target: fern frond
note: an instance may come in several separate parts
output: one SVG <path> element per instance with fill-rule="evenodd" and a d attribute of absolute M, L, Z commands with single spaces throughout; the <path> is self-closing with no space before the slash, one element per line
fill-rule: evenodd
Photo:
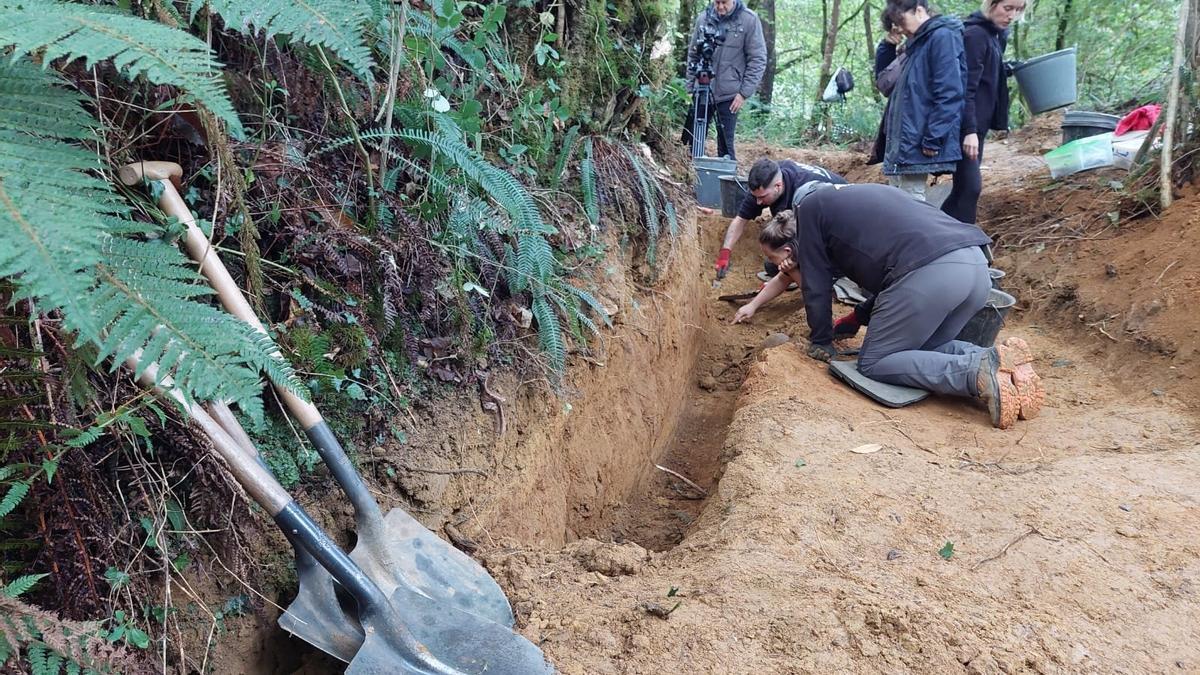
<path fill-rule="evenodd" d="M 594 227 L 599 227 L 600 215 L 598 199 L 596 169 L 593 154 L 593 141 L 590 137 L 585 140 L 584 157 L 580 166 L 580 174 L 585 213 L 590 224 Z"/>
<path fill-rule="evenodd" d="M 577 123 L 569 129 L 563 140 L 561 150 L 550 177 L 550 186 L 553 190 L 558 188 L 566 165 L 574 151 L 580 127 Z"/>
<path fill-rule="evenodd" d="M 540 294 L 534 297 L 531 310 L 537 325 L 540 346 L 550 359 L 552 368 L 557 372 L 561 372 L 565 365 L 566 350 L 562 335 L 561 327 L 554 311 L 544 295 Z"/>
<path fill-rule="evenodd" d="M 205 5 L 224 19 L 226 26 L 249 35 L 261 30 L 268 35 L 282 34 L 297 42 L 327 48 L 339 56 L 364 81 L 371 82 L 374 62 L 364 37 L 365 27 L 372 17 L 372 8 L 361 0 L 191 0 L 192 18 Z"/>
<path fill-rule="evenodd" d="M 0 221 L 0 277 L 14 277 L 18 282 L 17 297 L 38 297 L 43 311 L 62 309 L 68 327 L 90 340 L 99 335 L 100 327 L 82 300 L 93 281 L 92 267 L 100 260 L 100 243 L 107 230 L 106 223 L 127 211 L 109 185 L 87 173 L 98 168 L 95 155 L 57 139 L 84 138 L 89 132 L 76 98 L 61 86 L 62 82 L 55 74 L 35 69 L 27 60 L 0 64 Z M 53 110 L 63 113 L 53 122 L 30 129 L 22 126 L 21 121 Z M 23 94 L 41 89 L 42 96 Z M 31 135 L 44 128 L 45 136 Z"/>
<path fill-rule="evenodd" d="M 30 489 L 30 482 L 22 480 L 11 484 L 3 499 L 0 502 L 0 518 L 3 518 L 13 511 L 23 500 L 27 495 Z"/>
<path fill-rule="evenodd" d="M 285 386 L 303 397 L 303 386 L 280 355 L 272 340 L 217 308 L 196 298 L 208 298 L 213 292 L 190 267 L 190 262 L 177 248 L 161 242 L 139 242 L 114 238 L 107 241 L 105 262 L 98 266 L 98 282 L 87 298 L 90 306 L 107 328 L 105 338 L 98 343 L 98 359 L 112 358 L 115 367 L 140 349 L 139 372 L 152 362 L 157 362 L 162 376 L 171 375 L 182 389 L 198 400 L 227 400 L 235 402 L 256 422 L 261 419 L 259 370 L 265 370 Z"/>
<path fill-rule="evenodd" d="M 644 224 L 648 231 L 646 254 L 646 259 L 652 268 L 655 264 L 657 245 L 660 232 L 660 226 L 657 205 L 658 196 L 651 184 L 652 179 L 646 173 L 640 162 L 626 146 L 621 148 L 635 171 L 640 192 L 640 199 Z"/>
<path fill-rule="evenodd" d="M 551 247 L 544 237 L 534 234 L 528 234 L 518 237 L 516 256 L 517 276 L 513 281 L 514 288 L 518 291 L 532 289 L 536 297 L 544 293 L 544 288 L 554 274 L 556 264 Z"/>
<path fill-rule="evenodd" d="M 360 132 L 358 138 L 365 142 L 376 142 L 388 138 L 396 138 L 410 143 L 422 145 L 438 153 L 460 170 L 506 211 L 518 233 L 555 234 L 557 229 L 544 223 L 538 210 L 527 190 L 510 174 L 494 166 L 459 139 L 440 133 L 414 129 L 405 129 L 396 131 L 376 130 Z M 325 153 L 354 142 L 353 136 L 333 141 L 318 152 Z"/>
<path fill-rule="evenodd" d="M 220 66 L 205 43 L 184 31 L 118 11 L 56 0 L 0 0 L 0 48 L 12 47 L 15 56 L 41 52 L 44 64 L 63 58 L 70 62 L 82 57 L 87 65 L 110 59 L 118 71 L 130 77 L 144 76 L 153 83 L 171 85 L 190 95 L 227 124 L 231 135 L 240 138 L 244 136 L 243 128 L 220 79 Z"/>
<path fill-rule="evenodd" d="M 672 240 L 678 237 L 678 221 L 676 209 L 671 201 L 664 196 L 664 209 L 668 224 L 669 233 Z"/>
<path fill-rule="evenodd" d="M 611 317 L 607 312 L 603 305 L 590 293 L 582 289 L 570 284 L 563 284 L 562 287 L 565 291 L 575 296 L 594 313 L 601 318 L 605 325 L 611 328 L 612 324 Z"/>
<path fill-rule="evenodd" d="M 53 81 L 48 74 L 27 60 L 23 59 L 15 62 L 0 61 L 0 130 L 23 131 L 44 137 L 63 139 L 82 139 L 91 136 L 90 126 L 95 122 L 81 107 L 83 97 L 62 87 L 48 85 Z"/>
<path fill-rule="evenodd" d="M 17 598 L 29 590 L 40 580 L 48 575 L 48 573 L 41 573 L 21 576 L 8 583 L 0 591 L 0 595 L 10 598 Z"/>
<path fill-rule="evenodd" d="M 90 672 L 111 672 L 116 649 L 101 638 L 101 625 L 97 622 L 82 622 L 65 620 L 14 598 L 0 595 L 0 652 L 7 651 L 15 655 L 24 647 L 28 647 L 27 657 L 36 672 L 41 668 L 47 671 L 53 664 L 57 673 L 64 661 L 76 665 L 74 673 L 85 667 Z"/>

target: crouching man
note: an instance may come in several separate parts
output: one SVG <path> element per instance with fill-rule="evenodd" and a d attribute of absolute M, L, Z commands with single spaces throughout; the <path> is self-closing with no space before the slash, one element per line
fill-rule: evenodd
<path fill-rule="evenodd" d="M 1023 339 L 1010 338 L 997 347 L 985 348 L 954 338 L 987 301 L 990 285 L 987 263 L 981 248 L 991 241 L 979 228 L 959 221 L 893 187 L 881 185 L 830 185 L 810 182 L 797 193 L 794 212 L 778 214 L 762 231 L 759 241 L 765 255 L 780 266 L 781 273 L 765 285 L 756 298 L 736 313 L 734 324 L 750 319 L 758 308 L 781 293 L 791 279 L 802 287 L 810 337 L 809 356 L 828 362 L 835 354 L 832 314 L 832 271 L 837 268 L 875 296 L 871 319 L 858 359 L 861 374 L 881 382 L 921 388 L 940 394 L 984 399 L 994 427 L 1009 428 L 1019 419 L 1031 419 L 1039 413 L 1045 394 L 1039 377 L 1033 372 L 1031 351 Z"/>

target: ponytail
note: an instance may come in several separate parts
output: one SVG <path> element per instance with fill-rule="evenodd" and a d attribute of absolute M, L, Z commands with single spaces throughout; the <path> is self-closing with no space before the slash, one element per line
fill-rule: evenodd
<path fill-rule="evenodd" d="M 792 210 L 788 209 L 781 212 L 773 217 L 762 229 L 759 236 L 759 242 L 772 250 L 776 250 L 794 243 L 797 231 L 795 216 Z"/>

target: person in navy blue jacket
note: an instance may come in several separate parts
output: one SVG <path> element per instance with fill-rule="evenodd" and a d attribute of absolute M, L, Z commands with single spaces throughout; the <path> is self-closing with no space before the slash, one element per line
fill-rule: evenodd
<path fill-rule="evenodd" d="M 963 115 L 966 68 L 962 38 L 962 23 L 954 17 L 930 14 L 927 0 L 889 0 L 884 13 L 908 36 L 906 44 L 907 61 L 891 94 L 885 124 L 885 145 L 882 170 L 891 183 L 923 201 L 929 174 L 953 173 L 962 155 L 959 141 Z M 894 58 L 896 46 L 884 43 L 877 66 Z"/>
<path fill-rule="evenodd" d="M 858 369 L 864 376 L 883 382 L 922 388 L 935 393 L 985 399 L 994 426 L 1003 428 L 1038 415 L 1045 393 L 1031 364 L 1033 357 L 1025 341 L 1013 337 L 990 349 L 954 339 L 968 322 L 986 303 L 991 285 L 986 260 L 980 248 L 991 241 L 977 226 L 957 221 L 928 204 L 918 202 L 896 188 L 877 184 L 833 185 L 812 182 L 797 190 L 795 211 L 780 213 L 762 231 L 759 240 L 765 254 L 780 266 L 781 273 L 735 314 L 734 324 L 752 318 L 757 309 L 780 294 L 790 279 L 798 282 L 803 290 L 806 317 L 810 330 L 808 356 L 827 362 L 835 355 L 831 305 L 833 269 L 839 269 L 876 297 L 871 319 L 859 356 Z"/>
<path fill-rule="evenodd" d="M 946 213 L 964 222 L 976 223 L 977 208 L 982 189 L 980 166 L 982 159 L 984 141 L 988 130 L 1008 130 L 1009 93 L 1003 60 L 1009 26 L 1022 15 L 1026 7 L 1026 0 L 982 0 L 982 9 L 971 14 L 964 22 L 965 27 L 963 37 L 967 69 L 964 115 L 962 121 L 962 157 L 955 170 L 952 189 L 941 208 Z"/>

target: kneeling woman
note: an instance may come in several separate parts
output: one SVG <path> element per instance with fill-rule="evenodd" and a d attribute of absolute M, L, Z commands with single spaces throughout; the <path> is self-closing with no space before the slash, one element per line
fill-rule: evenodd
<path fill-rule="evenodd" d="M 1024 341 L 1013 337 L 996 347 L 986 348 L 954 339 L 973 315 L 985 305 L 991 285 L 982 247 L 991 241 L 979 228 L 959 221 L 893 187 L 867 184 L 834 186 L 811 183 L 794 199 L 795 211 L 779 213 L 762 231 L 759 239 L 765 255 L 784 270 L 734 316 L 734 324 L 750 318 L 758 308 L 781 293 L 792 278 L 802 285 L 810 335 L 809 356 L 827 361 L 833 356 L 832 295 L 833 270 L 837 269 L 877 296 L 859 359 L 859 372 L 878 381 L 921 388 L 941 394 L 985 399 L 994 427 L 1009 428 L 1018 418 L 1031 419 L 1038 414 L 1045 394 L 1039 379 L 1032 369 L 1032 355 Z"/>

